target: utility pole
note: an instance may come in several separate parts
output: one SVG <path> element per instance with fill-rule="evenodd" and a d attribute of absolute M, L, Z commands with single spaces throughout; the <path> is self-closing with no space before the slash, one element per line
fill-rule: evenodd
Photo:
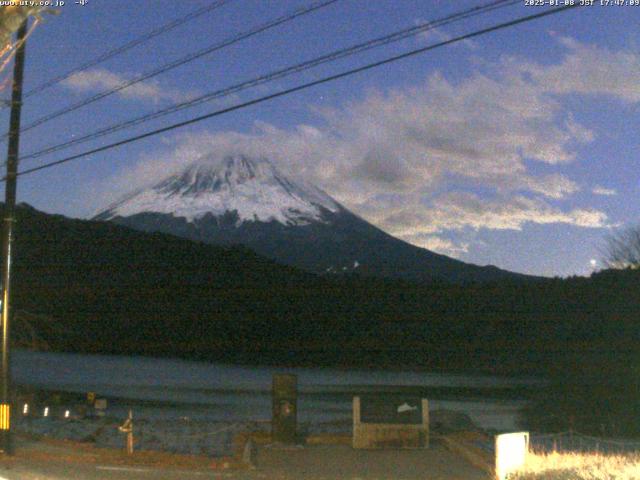
<path fill-rule="evenodd" d="M 3 259 L 2 272 L 1 323 L 2 337 L 1 341 L 0 390 L 0 450 L 10 456 L 13 452 L 11 430 L 10 343 L 10 289 L 13 229 L 16 199 L 21 107 L 22 107 L 22 91 L 26 38 L 28 23 L 28 16 L 18 30 L 16 39 L 17 49 L 14 64 L 14 71 L 8 145 L 7 168 L 5 187 L 4 223 L 2 254 Z"/>

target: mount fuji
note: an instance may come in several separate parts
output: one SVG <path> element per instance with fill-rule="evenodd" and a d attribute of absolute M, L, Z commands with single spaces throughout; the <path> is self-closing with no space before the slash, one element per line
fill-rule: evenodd
<path fill-rule="evenodd" d="M 168 233 L 200 242 L 223 245 L 242 244 L 271 259 L 315 273 L 342 273 L 357 272 L 363 275 L 423 281 L 441 281 L 459 283 L 525 279 L 529 277 L 488 266 L 472 265 L 411 245 L 388 234 L 352 213 L 320 189 L 305 182 L 291 179 L 280 171 L 267 159 L 238 155 L 222 157 L 205 157 L 148 188 L 134 192 L 97 214 L 93 220 L 109 221 L 143 231 Z"/>

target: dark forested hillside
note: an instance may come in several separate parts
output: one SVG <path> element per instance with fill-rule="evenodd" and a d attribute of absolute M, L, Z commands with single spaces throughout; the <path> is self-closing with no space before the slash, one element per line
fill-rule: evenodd
<path fill-rule="evenodd" d="M 546 372 L 577 358 L 596 363 L 635 352 L 639 337 L 640 290 L 636 288 L 640 275 L 638 271 L 607 271 L 588 278 L 552 279 L 528 283 L 508 283 L 471 285 L 425 284 L 353 276 L 319 277 L 276 264 L 242 248 L 223 248 L 192 242 L 167 235 L 142 233 L 108 223 L 73 220 L 20 207 L 15 246 L 14 303 L 16 310 L 38 315 L 35 326 L 54 349 L 94 352 L 164 355 L 264 363 L 366 365 L 506 372 Z"/>

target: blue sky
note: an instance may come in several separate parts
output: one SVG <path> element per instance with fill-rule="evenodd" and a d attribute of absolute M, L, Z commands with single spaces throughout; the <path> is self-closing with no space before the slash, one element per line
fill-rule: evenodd
<path fill-rule="evenodd" d="M 613 229 L 637 224 L 639 216 L 640 78 L 640 7 L 595 6 L 575 9 L 446 47 L 340 80 L 24 177 L 19 179 L 18 198 L 44 211 L 85 218 L 123 194 L 147 184 L 208 152 L 267 155 L 283 170 L 317 184 L 351 210 L 390 233 L 415 244 L 477 264 L 493 264 L 509 270 L 549 276 L 586 275 L 599 265 L 604 239 Z M 26 132 L 20 147 L 23 155 L 86 133 L 360 42 L 485 3 L 481 1 L 339 0 L 334 4 L 144 82 Z M 27 43 L 26 91 L 142 34 L 212 2 L 203 0 L 165 1 L 90 0 L 84 7 L 67 0 L 57 16 L 45 15 Z M 307 0 L 232 0 L 222 7 L 25 100 L 23 125 L 117 84 L 311 3 Z M 412 38 L 177 113 L 49 156 L 23 161 L 23 169 L 211 111 L 511 19 L 543 10 L 522 3 L 417 35 Z M 7 129 L 7 109 L 0 112 L 0 128 Z"/>

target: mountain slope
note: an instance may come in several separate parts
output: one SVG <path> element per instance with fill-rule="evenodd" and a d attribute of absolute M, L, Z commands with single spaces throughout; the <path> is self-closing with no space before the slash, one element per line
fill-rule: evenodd
<path fill-rule="evenodd" d="M 391 236 L 352 213 L 316 187 L 289 179 L 267 160 L 238 156 L 219 159 L 210 157 L 191 165 L 184 170 L 147 189 L 139 191 L 114 204 L 96 216 L 94 220 L 107 220 L 143 231 L 168 233 L 198 241 L 223 245 L 242 244 L 271 259 L 316 273 L 356 272 L 367 275 L 424 281 L 471 282 L 488 282 L 506 279 L 523 280 L 526 276 L 504 271 L 492 266 L 482 267 L 465 263 L 409 244 Z"/>

